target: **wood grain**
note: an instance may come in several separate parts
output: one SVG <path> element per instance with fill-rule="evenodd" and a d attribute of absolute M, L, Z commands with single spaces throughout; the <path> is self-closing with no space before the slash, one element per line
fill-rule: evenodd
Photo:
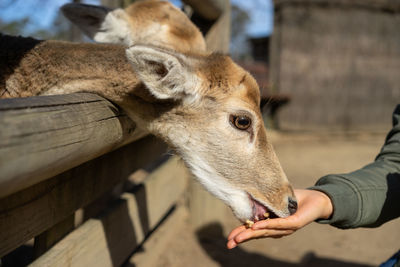
<path fill-rule="evenodd" d="M 116 203 L 101 215 L 94 219 L 90 219 L 81 226 L 67 236 L 34 262 L 30 266 L 120 266 L 129 256 L 136 247 L 144 240 L 146 236 L 160 221 L 165 215 L 180 198 L 185 191 L 188 177 L 186 170 L 178 158 L 172 158 L 165 164 L 150 174 L 141 186 L 129 193 L 124 193 Z"/>
<path fill-rule="evenodd" d="M 37 258 L 47 251 L 51 247 L 60 240 L 66 235 L 74 229 L 74 224 L 75 218 L 74 214 L 67 218 L 52 227 L 35 238 L 34 243 L 34 257 Z"/>
<path fill-rule="evenodd" d="M 83 164 L 66 172 L 2 199 L 0 203 L 0 257 L 21 245 L 28 240 L 40 234 L 54 225 L 70 216 L 78 209 L 90 203 L 112 189 L 116 185 L 125 180 L 137 169 L 142 168 L 160 156 L 166 149 L 167 145 L 150 136 Z"/>
<path fill-rule="evenodd" d="M 161 256 L 162 257 L 164 253 L 168 253 L 169 249 L 168 246 L 171 241 L 175 238 L 180 235 L 183 228 L 188 218 L 188 212 L 186 207 L 179 205 L 174 211 L 156 230 L 154 233 L 152 233 L 142 246 L 143 248 L 132 255 L 123 267 L 135 266 L 136 267 L 157 267 L 157 262 Z"/>
<path fill-rule="evenodd" d="M 112 150 L 129 140 L 133 140 L 142 136 L 136 129 L 136 125 L 115 106 L 105 99 L 93 94 L 73 94 L 69 95 L 46 96 L 12 99 L 0 99 L 0 198 L 28 187 Z"/>

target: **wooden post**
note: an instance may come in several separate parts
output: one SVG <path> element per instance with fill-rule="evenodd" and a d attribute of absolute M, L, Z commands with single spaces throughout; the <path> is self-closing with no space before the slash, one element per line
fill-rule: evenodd
<path fill-rule="evenodd" d="M 83 38 L 83 35 L 81 30 L 75 25 L 71 23 L 70 24 L 69 32 L 68 41 L 77 42 L 82 42 Z M 82 1 L 80 0 L 74 0 L 71 2 L 75 3 L 79 3 Z"/>
<path fill-rule="evenodd" d="M 205 38 L 206 39 L 207 49 L 210 51 L 216 51 L 225 53 L 229 53 L 230 35 L 230 0 L 184 0 L 185 3 L 189 5 L 194 9 L 195 13 L 202 17 L 205 20 L 213 23 L 211 27 L 207 31 Z"/>
<path fill-rule="evenodd" d="M 230 0 L 207 0 L 209 3 L 208 8 L 200 9 L 195 10 L 197 6 L 206 6 L 203 1 L 193 0 L 185 0 L 186 3 L 192 5 L 196 12 L 208 19 L 215 19 L 215 21 L 207 33 L 206 37 L 207 49 L 211 51 L 217 51 L 227 53 L 229 52 L 230 32 Z M 195 229 L 216 221 L 223 221 L 227 213 L 231 213 L 230 209 L 223 203 L 208 192 L 198 183 L 192 179 L 190 183 L 188 198 L 191 223 Z M 214 16 L 218 13 L 217 17 Z"/>
<path fill-rule="evenodd" d="M 223 11 L 214 24 L 210 29 L 207 34 L 205 38 L 206 38 L 207 49 L 210 51 L 216 51 L 225 53 L 229 53 L 230 37 L 231 11 L 230 4 L 230 0 L 220 0 L 219 5 Z"/>

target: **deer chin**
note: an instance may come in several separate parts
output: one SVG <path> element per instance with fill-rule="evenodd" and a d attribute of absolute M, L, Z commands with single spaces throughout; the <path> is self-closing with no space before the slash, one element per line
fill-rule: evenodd
<path fill-rule="evenodd" d="M 288 217 L 286 213 L 273 208 L 270 204 L 263 200 L 257 199 L 248 192 L 228 182 L 230 180 L 223 177 L 209 165 L 206 161 L 199 157 L 194 153 L 184 153 L 184 160 L 196 179 L 212 194 L 221 200 L 232 209 L 233 213 L 240 221 L 244 223 L 248 220 L 252 220 L 252 221 L 265 219 L 265 213 L 270 213 L 269 218 L 280 217 Z"/>

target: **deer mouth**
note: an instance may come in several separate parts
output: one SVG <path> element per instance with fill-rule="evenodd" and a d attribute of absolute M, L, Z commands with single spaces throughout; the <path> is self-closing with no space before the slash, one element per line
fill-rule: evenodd
<path fill-rule="evenodd" d="M 252 220 L 254 222 L 271 218 L 277 218 L 280 216 L 278 216 L 271 210 L 263 204 L 258 201 L 255 199 L 249 194 L 249 197 L 252 204 L 253 217 Z"/>

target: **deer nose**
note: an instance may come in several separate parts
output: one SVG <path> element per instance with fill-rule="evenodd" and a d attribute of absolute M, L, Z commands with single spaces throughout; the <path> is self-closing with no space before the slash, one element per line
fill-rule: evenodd
<path fill-rule="evenodd" d="M 297 210 L 298 206 L 297 201 L 292 199 L 292 198 L 289 197 L 288 204 L 288 208 L 290 215 L 293 215 Z"/>

